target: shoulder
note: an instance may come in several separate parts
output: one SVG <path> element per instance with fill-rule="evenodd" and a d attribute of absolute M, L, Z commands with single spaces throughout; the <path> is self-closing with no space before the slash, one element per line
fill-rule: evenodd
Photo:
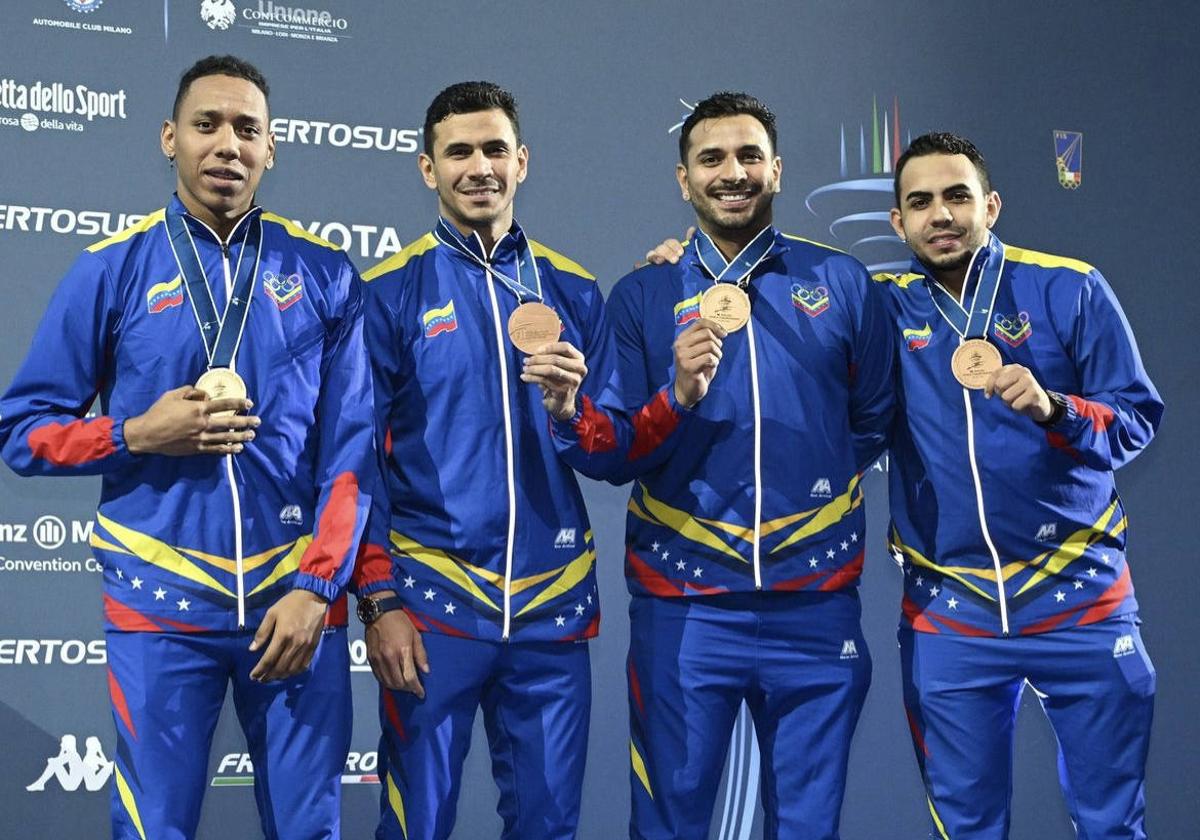
<path fill-rule="evenodd" d="M 165 209 L 158 209 L 141 218 L 118 233 L 105 239 L 99 241 L 87 247 L 84 252 L 98 255 L 107 252 L 111 252 L 136 245 L 151 231 L 165 219 Z"/>
<path fill-rule="evenodd" d="M 342 255 L 342 250 L 331 242 L 308 231 L 294 222 L 274 213 L 268 212 L 262 212 L 261 219 L 265 230 L 276 230 L 292 241 L 292 247 L 304 249 L 310 248 Z"/>
<path fill-rule="evenodd" d="M 535 259 L 540 259 L 547 262 L 559 272 L 569 274 L 585 280 L 594 282 L 596 278 L 579 264 L 562 254 L 530 238 L 529 243 L 530 249 Z"/>
<path fill-rule="evenodd" d="M 1097 273 L 1093 266 L 1085 262 L 1076 259 L 1009 245 L 1005 245 L 1004 250 L 1005 260 L 1018 266 L 1028 267 L 1035 270 L 1040 269 L 1068 275 L 1073 275 L 1081 279 L 1090 275 Z"/>
<path fill-rule="evenodd" d="M 410 268 L 418 262 L 420 257 L 438 246 L 439 242 L 432 233 L 427 233 L 418 239 L 404 247 L 401 251 L 367 270 L 362 276 L 363 280 L 368 283 L 395 275 L 407 267 Z"/>

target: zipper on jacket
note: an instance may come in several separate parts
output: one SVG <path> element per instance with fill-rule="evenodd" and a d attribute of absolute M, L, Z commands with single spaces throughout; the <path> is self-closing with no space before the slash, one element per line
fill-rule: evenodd
<path fill-rule="evenodd" d="M 754 512 L 752 558 L 756 592 L 763 589 L 760 559 L 760 549 L 762 514 L 761 440 L 761 412 L 753 322 L 752 318 L 747 321 L 747 339 L 749 351 L 753 418 L 753 464 L 754 486 Z"/>
<path fill-rule="evenodd" d="M 515 479 L 514 470 L 514 450 L 508 377 L 507 354 L 503 339 L 498 302 L 491 273 L 484 272 L 492 308 L 500 369 L 501 390 L 502 394 L 505 441 L 506 473 L 508 508 L 508 523 L 505 556 L 502 641 L 507 641 L 510 635 L 511 615 L 511 586 L 516 517 Z"/>
<path fill-rule="evenodd" d="M 995 570 L 1002 628 L 1002 632 L 1005 636 L 1009 635 L 1009 630 L 1005 586 L 1000 558 L 991 537 L 986 518 L 981 480 L 977 464 L 974 430 L 974 420 L 969 391 L 963 387 L 963 395 L 966 412 L 968 445 L 968 452 L 975 493 L 978 516 L 982 534 L 992 559 Z"/>
<path fill-rule="evenodd" d="M 233 464 L 233 453 L 227 453 L 224 457 L 226 475 L 230 490 L 234 532 L 237 608 L 237 629 L 245 629 L 246 623 L 243 535 L 240 496 L 235 479 Z M 230 255 L 229 243 L 237 229 L 250 214 L 248 212 L 230 233 L 227 239 L 223 240 L 201 220 L 189 215 L 194 220 L 208 231 L 218 243 L 221 249 L 227 309 L 232 290 L 232 279 L 229 262 Z M 236 359 L 231 359 L 230 369 L 236 372 Z"/>

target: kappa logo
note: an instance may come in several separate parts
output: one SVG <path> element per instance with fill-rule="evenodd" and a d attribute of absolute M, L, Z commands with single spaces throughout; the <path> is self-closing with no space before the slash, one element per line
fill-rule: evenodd
<path fill-rule="evenodd" d="M 817 479 L 814 483 L 810 492 L 810 496 L 824 498 L 832 498 L 832 489 L 830 479 L 822 477 Z"/>
<path fill-rule="evenodd" d="M 303 295 L 302 279 L 299 273 L 283 277 L 267 270 L 264 274 L 264 289 L 276 304 L 280 311 L 285 311 L 301 299 Z"/>
<path fill-rule="evenodd" d="M 177 275 L 174 279 L 152 285 L 146 296 L 148 310 L 150 314 L 158 314 L 169 308 L 181 306 L 183 302 L 183 290 L 181 277 Z"/>
<path fill-rule="evenodd" d="M 1010 317 L 997 313 L 994 318 L 993 331 L 994 336 L 1014 348 L 1018 347 L 1026 341 L 1032 335 L 1032 328 L 1029 321 L 1029 314 L 1023 311 L 1014 316 Z"/>
<path fill-rule="evenodd" d="M 81 757 L 78 751 L 76 737 L 72 735 L 63 735 L 60 740 L 60 748 L 57 754 L 47 759 L 44 771 L 35 781 L 25 787 L 29 792 L 43 792 L 51 779 L 55 779 L 64 791 L 75 792 L 82 787 L 91 792 L 102 790 L 113 772 L 113 762 L 107 758 L 98 737 L 88 736 L 85 742 L 85 755 Z"/>
<path fill-rule="evenodd" d="M 572 549 L 576 547 L 576 529 L 572 528 L 563 528 L 558 531 L 553 545 L 557 549 L 567 548 Z"/>
<path fill-rule="evenodd" d="M 927 322 L 922 329 L 905 328 L 902 330 L 906 348 L 910 352 L 914 352 L 925 348 L 931 340 L 932 332 L 931 328 Z"/>
<path fill-rule="evenodd" d="M 791 288 L 791 296 L 794 306 L 804 312 L 810 317 L 814 318 L 819 316 L 829 309 L 829 297 L 827 288 L 819 285 L 810 289 L 800 284 L 794 284 Z"/>
<path fill-rule="evenodd" d="M 852 639 L 846 639 L 843 643 L 840 656 L 841 660 L 854 659 L 860 658 L 856 645 L 856 641 Z"/>
<path fill-rule="evenodd" d="M 203 0 L 200 6 L 200 17 L 209 28 L 215 30 L 226 30 L 236 22 L 237 10 L 232 0 Z"/>
<path fill-rule="evenodd" d="M 452 332 L 457 329 L 457 322 L 454 302 L 451 298 L 446 305 L 428 310 L 421 315 L 425 338 L 429 339 L 444 333 Z"/>
<path fill-rule="evenodd" d="M 1056 539 L 1057 535 L 1057 524 L 1053 522 L 1040 524 L 1034 540 L 1041 541 L 1048 541 Z"/>
<path fill-rule="evenodd" d="M 295 504 L 284 505 L 280 512 L 279 517 L 281 524 L 288 525 L 299 526 L 303 524 L 303 515 L 300 506 Z"/>
<path fill-rule="evenodd" d="M 1137 651 L 1136 650 L 1133 638 L 1131 634 L 1126 634 L 1117 638 L 1114 644 L 1113 651 L 1113 657 L 1117 658 L 1133 654 Z"/>

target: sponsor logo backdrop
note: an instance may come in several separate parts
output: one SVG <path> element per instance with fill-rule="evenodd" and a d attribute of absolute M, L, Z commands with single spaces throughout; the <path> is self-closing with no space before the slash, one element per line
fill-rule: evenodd
<path fill-rule="evenodd" d="M 1195 64 L 1185 33 L 1200 31 L 1200 12 L 1188 5 L 1059 3 L 1050 15 L 1043 4 L 791 3 L 486 3 L 470 0 L 435 7 L 386 0 L 9 0 L 0 11 L 0 290 L 6 301 L 0 343 L 0 384 L 8 383 L 58 278 L 82 248 L 166 203 L 174 178 L 158 148 L 158 132 L 183 67 L 204 54 L 229 51 L 256 61 L 270 78 L 279 163 L 264 181 L 261 203 L 345 247 L 362 270 L 430 229 L 436 205 L 415 171 L 424 106 L 441 86 L 464 79 L 491 78 L 517 93 L 532 160 L 517 215 L 536 237 L 589 267 L 607 290 L 654 242 L 683 231 L 690 217 L 674 183 L 676 131 L 688 104 L 719 88 L 748 88 L 777 109 L 784 170 L 777 220 L 784 230 L 847 248 L 873 266 L 898 265 L 905 253 L 886 225 L 892 161 L 910 136 L 936 127 L 960 131 L 981 143 L 1006 206 L 997 232 L 1007 241 L 1084 259 L 1099 266 L 1117 289 L 1170 410 L 1158 442 L 1121 475 L 1145 640 L 1162 676 L 1150 764 L 1149 827 L 1161 837 L 1182 837 L 1200 821 L 1200 745 L 1189 702 L 1200 690 L 1193 649 L 1200 627 L 1189 511 L 1199 491 L 1193 324 L 1199 320 L 1194 265 L 1183 250 L 1197 228 L 1197 178 L 1187 166 L 1200 125 L 1186 68 Z M 0 734 L 0 807 L 7 837 L 104 837 L 114 739 L 107 703 L 98 574 L 86 543 L 99 482 L 81 479 L 22 479 L 0 467 Z M 876 471 L 866 481 L 871 526 L 863 591 L 865 629 L 876 673 L 853 751 L 842 829 L 847 840 L 924 837 L 928 816 L 901 708 L 895 635 L 901 577 L 883 550 L 886 484 Z M 625 489 L 586 485 L 600 559 L 604 622 L 593 648 L 594 711 L 581 837 L 597 840 L 626 834 L 628 758 L 623 662 L 628 639 L 621 561 Z M 1056 781 L 1053 738 L 1029 696 L 1021 722 L 1016 760 L 1014 840 L 1073 837 Z M 345 837 L 370 837 L 377 806 L 375 686 L 356 627 L 352 633 L 356 716 L 352 753 L 345 772 Z M 202 839 L 258 836 L 244 745 L 231 715 L 222 720 L 213 747 Z M 758 838 L 756 751 L 744 721 L 734 734 L 726 786 L 716 802 L 712 837 Z M 456 838 L 491 838 L 499 833 L 485 742 L 478 732 L 467 767 Z M 801 290 L 797 304 L 819 315 L 819 290 Z M 922 325 L 913 324 L 909 348 L 919 350 Z"/>

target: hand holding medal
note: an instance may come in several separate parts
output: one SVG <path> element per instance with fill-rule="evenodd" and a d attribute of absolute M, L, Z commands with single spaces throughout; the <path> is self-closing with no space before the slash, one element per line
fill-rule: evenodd
<path fill-rule="evenodd" d="M 674 393 L 677 402 L 687 408 L 691 408 L 706 396 L 722 356 L 722 343 L 728 333 L 720 323 L 703 317 L 691 323 L 674 341 L 675 372 Z"/>
<path fill-rule="evenodd" d="M 187 385 L 164 393 L 143 415 L 127 419 L 124 424 L 125 443 L 131 453 L 182 456 L 201 454 L 222 455 L 239 453 L 255 436 L 255 430 L 261 423 L 260 417 L 236 413 L 251 410 L 253 403 L 243 397 L 229 397 L 210 400 L 204 391 Z"/>
<path fill-rule="evenodd" d="M 588 371 L 583 353 L 567 341 L 555 341 L 533 345 L 528 351 L 514 340 L 514 344 L 529 354 L 524 361 L 520 377 L 523 382 L 538 385 L 541 391 L 543 405 L 552 416 L 561 421 L 569 420 L 576 413 L 576 395 Z M 556 338 L 558 328 L 554 326 Z"/>

